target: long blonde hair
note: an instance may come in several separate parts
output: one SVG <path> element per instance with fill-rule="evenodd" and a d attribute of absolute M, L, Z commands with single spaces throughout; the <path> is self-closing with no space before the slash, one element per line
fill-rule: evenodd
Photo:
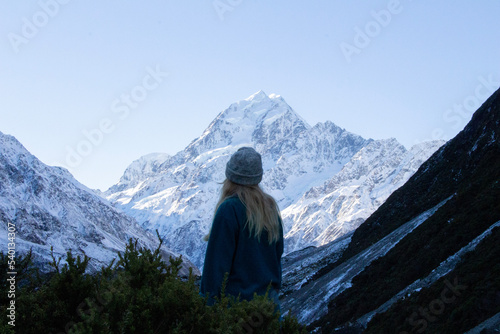
<path fill-rule="evenodd" d="M 249 229 L 250 233 L 260 241 L 261 234 L 265 229 L 268 233 L 268 240 L 269 244 L 276 242 L 280 239 L 280 213 L 276 202 L 273 197 L 267 194 L 261 189 L 259 185 L 239 185 L 227 179 L 223 183 L 220 198 L 216 206 L 215 213 L 221 204 L 229 197 L 237 195 L 246 208 L 247 221 L 245 225 Z M 210 234 L 203 238 L 207 241 Z"/>

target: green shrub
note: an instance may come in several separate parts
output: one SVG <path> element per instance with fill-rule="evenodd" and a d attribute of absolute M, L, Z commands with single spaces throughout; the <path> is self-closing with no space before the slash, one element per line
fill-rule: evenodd
<path fill-rule="evenodd" d="M 286 316 L 281 322 L 279 313 L 275 313 L 275 304 L 266 296 L 257 296 L 251 301 L 240 301 L 223 294 L 212 307 L 207 305 L 207 298 L 200 295 L 192 271 L 186 281 L 177 276 L 182 263 L 182 258 L 170 259 L 168 264 L 162 260 L 159 247 L 154 251 L 137 246 L 137 241 L 130 240 L 125 250 L 116 261 L 92 275 L 86 273 L 89 257 L 74 257 L 70 251 L 66 256 L 66 262 L 63 266 L 53 257 L 51 273 L 41 278 L 31 262 L 31 257 L 19 260 L 24 262 L 26 269 L 23 275 L 23 284 L 19 284 L 16 299 L 16 323 L 15 332 L 3 316 L 0 325 L 0 333 L 65 333 L 72 334 L 95 333 L 258 333 L 279 333 L 281 328 L 282 333 L 307 333 L 304 326 L 300 325 L 295 317 Z M 6 257 L 0 254 L 1 266 L 6 262 Z M 1 305 L 4 311 L 8 301 L 4 298 Z M 2 298 L 7 294 L 2 292 Z"/>

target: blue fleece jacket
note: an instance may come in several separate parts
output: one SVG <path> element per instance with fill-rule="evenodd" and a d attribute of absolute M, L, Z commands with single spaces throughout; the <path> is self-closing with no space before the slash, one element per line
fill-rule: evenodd
<path fill-rule="evenodd" d="M 220 295 L 222 283 L 226 272 L 228 276 L 225 290 L 227 294 L 246 300 L 252 300 L 254 293 L 264 295 L 270 283 L 272 288 L 271 295 L 277 303 L 277 293 L 281 287 L 281 257 L 283 253 L 283 231 L 280 219 L 280 240 L 269 245 L 267 231 L 263 231 L 259 241 L 256 237 L 250 235 L 249 230 L 245 225 L 247 219 L 246 208 L 237 196 L 226 199 L 220 206 L 215 215 L 208 243 L 202 276 L 200 292 L 205 296 L 208 292 L 212 297 Z"/>

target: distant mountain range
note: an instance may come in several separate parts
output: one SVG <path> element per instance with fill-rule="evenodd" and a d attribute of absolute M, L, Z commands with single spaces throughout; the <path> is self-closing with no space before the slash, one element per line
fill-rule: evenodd
<path fill-rule="evenodd" d="M 130 216 L 134 217 L 146 230 L 153 231 L 157 229 L 166 240 L 166 244 L 175 251 L 188 256 L 190 260 L 200 267 L 203 263 L 206 244 L 201 239 L 208 232 L 213 212 L 224 176 L 225 164 L 232 153 L 242 146 L 252 146 L 262 155 L 264 168 L 263 188 L 275 197 L 282 211 L 286 234 L 286 253 L 312 245 L 318 246 L 333 240 L 354 229 L 382 204 L 391 193 L 405 183 L 424 161 L 442 145 L 444 141 L 436 141 L 419 144 L 408 150 L 394 139 L 382 140 L 364 139 L 337 126 L 331 122 L 319 123 L 312 127 L 303 120 L 280 96 L 260 91 L 246 99 L 232 104 L 218 115 L 202 134 L 176 155 L 152 154 L 141 158 L 130 165 L 119 182 L 104 193 L 107 199 Z"/>

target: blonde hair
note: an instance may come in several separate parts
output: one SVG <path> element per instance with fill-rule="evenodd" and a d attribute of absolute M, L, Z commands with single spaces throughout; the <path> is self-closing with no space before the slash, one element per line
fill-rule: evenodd
<path fill-rule="evenodd" d="M 276 242 L 280 239 L 280 213 L 276 202 L 273 197 L 267 194 L 261 189 L 259 185 L 239 185 L 227 179 L 223 183 L 220 198 L 215 209 L 215 214 L 220 206 L 228 197 L 236 195 L 244 205 L 246 209 L 247 220 L 244 226 L 249 228 L 250 233 L 260 241 L 261 234 L 265 230 L 267 231 L 269 244 Z M 203 239 L 207 242 L 210 234 Z"/>

